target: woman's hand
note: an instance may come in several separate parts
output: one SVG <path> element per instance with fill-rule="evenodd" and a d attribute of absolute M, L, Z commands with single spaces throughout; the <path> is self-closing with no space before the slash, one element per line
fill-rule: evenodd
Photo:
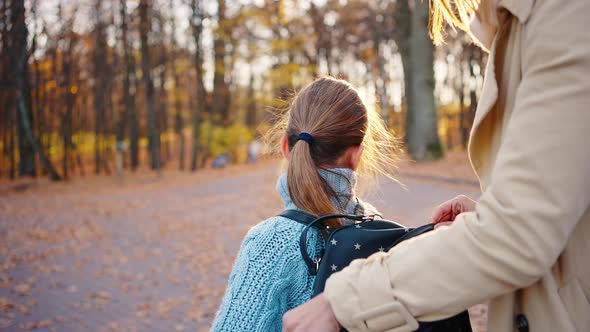
<path fill-rule="evenodd" d="M 339 332 L 341 327 L 336 318 L 333 312 L 330 304 L 324 296 L 320 294 L 308 302 L 294 309 L 287 312 L 283 317 L 283 332 Z"/>
<path fill-rule="evenodd" d="M 434 212 L 432 218 L 433 223 L 437 224 L 437 226 L 450 224 L 451 222 L 455 220 L 456 216 L 464 212 L 474 211 L 476 203 L 477 202 L 464 195 L 460 195 L 450 200 L 445 202 L 437 207 Z"/>

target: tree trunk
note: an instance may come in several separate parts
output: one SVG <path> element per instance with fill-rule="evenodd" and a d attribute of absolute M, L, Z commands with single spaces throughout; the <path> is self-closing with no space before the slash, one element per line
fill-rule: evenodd
<path fill-rule="evenodd" d="M 30 3 L 32 20 L 35 24 L 31 40 L 31 46 L 28 52 L 31 57 L 32 55 L 32 67 L 33 73 L 28 77 L 29 87 L 29 94 L 30 94 L 28 107 L 29 107 L 34 119 L 37 120 L 33 123 L 31 123 L 33 134 L 33 136 L 38 138 L 41 150 L 44 150 L 41 141 L 43 134 L 43 130 L 42 130 L 44 123 L 43 110 L 40 106 L 40 92 L 44 86 L 40 86 L 41 78 L 41 74 L 36 54 L 37 52 L 37 36 L 36 29 L 38 22 L 38 20 L 36 12 L 38 4 L 37 0 Z M 40 167 L 40 175 L 46 175 L 43 167 Z"/>
<path fill-rule="evenodd" d="M 14 75 L 16 82 L 18 119 L 19 148 L 25 149 L 25 151 L 20 151 L 21 158 L 19 168 L 19 175 L 35 175 L 34 154 L 37 154 L 43 167 L 50 176 L 52 180 L 59 180 L 61 179 L 44 153 L 41 149 L 38 141 L 34 136 L 31 123 L 30 96 L 30 81 L 27 62 L 28 55 L 27 48 L 27 28 L 25 22 L 25 13 L 24 0 L 13 0 L 11 9 L 12 21 L 13 53 Z"/>
<path fill-rule="evenodd" d="M 145 92 L 147 108 L 147 117 L 148 141 L 151 158 L 151 168 L 158 171 L 160 168 L 160 144 L 159 127 L 158 114 L 155 103 L 155 91 L 153 82 L 151 76 L 150 52 L 148 42 L 148 34 L 150 30 L 149 16 L 149 11 L 150 7 L 149 0 L 141 0 L 139 5 L 140 23 L 140 35 L 141 45 L 143 81 L 145 86 Z"/>
<path fill-rule="evenodd" d="M 159 114 L 160 134 L 164 133 L 168 136 L 168 122 L 167 93 L 165 85 L 166 81 L 167 65 L 167 61 L 166 50 L 163 42 L 162 49 L 162 65 L 163 67 L 160 73 L 160 86 L 159 90 L 160 96 L 160 109 Z M 171 157 L 170 154 L 170 141 L 168 138 L 162 145 L 162 152 L 163 158 L 161 158 L 161 162 L 163 166 Z M 163 24 L 161 29 L 164 29 Z"/>
<path fill-rule="evenodd" d="M 63 67 L 65 82 L 66 110 L 65 115 L 63 121 L 63 146 L 64 150 L 63 161 L 63 170 L 62 174 L 65 179 L 69 178 L 68 177 L 69 159 L 69 152 L 72 146 L 72 117 L 74 102 L 74 96 L 73 92 L 70 87 L 71 84 L 70 79 L 70 55 L 68 54 L 65 58 Z"/>
<path fill-rule="evenodd" d="M 195 52 L 194 61 L 196 72 L 196 105 L 192 113 L 193 135 L 193 141 L 191 161 L 190 167 L 191 171 L 195 171 L 198 166 L 198 160 L 201 158 L 200 153 L 200 137 L 201 115 L 205 110 L 207 108 L 206 93 L 203 81 L 204 77 L 203 68 L 203 53 L 201 39 L 203 28 L 203 12 L 201 0 L 192 0 L 191 3 L 192 12 L 191 21 L 191 27 L 196 50 Z"/>
<path fill-rule="evenodd" d="M 12 108 L 7 109 L 10 111 L 10 125 L 9 129 L 10 141 L 10 179 L 13 180 L 16 178 L 16 146 L 15 142 L 16 132 L 16 119 L 17 115 L 15 113 L 16 109 Z"/>
<path fill-rule="evenodd" d="M 16 179 L 16 153 L 15 144 L 16 128 L 15 124 L 17 115 L 15 113 L 15 109 L 10 100 L 7 104 L 8 106 L 7 110 L 9 113 L 8 118 L 9 116 L 8 128 L 9 140 L 10 166 L 9 175 L 10 179 Z"/>
<path fill-rule="evenodd" d="M 5 48 L 6 32 L 6 23 L 9 19 L 6 19 L 6 1 L 0 0 L 0 25 L 2 28 L 0 31 L 0 139 L 2 143 L 2 148 L 0 151 L 0 180 L 2 177 L 5 156 L 7 156 L 8 136 L 6 135 L 9 131 L 8 122 L 9 110 L 7 106 L 6 99 L 7 95 L 6 91 L 8 86 L 6 85 L 5 80 L 6 75 L 5 72 L 5 54 L 6 46 Z"/>
<path fill-rule="evenodd" d="M 215 66 L 213 82 L 212 103 L 212 113 L 211 120 L 215 123 L 215 118 L 219 116 L 223 126 L 228 125 L 229 117 L 229 109 L 227 101 L 229 97 L 229 90 L 225 81 L 226 69 L 225 57 L 226 55 L 226 40 L 228 37 L 228 30 L 226 26 L 225 11 L 225 0 L 218 0 L 218 26 L 214 33 L 214 60 Z"/>
<path fill-rule="evenodd" d="M 171 45 L 171 67 L 174 83 L 174 89 L 173 98 L 175 110 L 174 119 L 174 129 L 179 140 L 179 169 L 183 171 L 185 162 L 185 140 L 183 132 L 184 125 L 184 121 L 182 113 L 182 108 L 179 90 L 181 85 L 178 71 L 176 67 L 176 49 L 177 47 L 175 35 L 176 31 L 176 23 L 175 16 L 171 15 L 171 33 L 170 37 Z M 174 4 L 174 0 L 170 0 L 170 8 L 173 8 Z"/>
<path fill-rule="evenodd" d="M 125 71 L 123 83 L 123 89 L 125 109 L 125 115 L 121 120 L 124 122 L 119 124 L 119 139 L 124 140 L 126 126 L 129 130 L 130 152 L 131 166 L 132 170 L 136 170 L 139 164 L 139 126 L 135 106 L 136 76 L 135 58 L 130 50 L 128 35 L 128 31 L 126 7 L 126 0 L 120 0 L 120 10 L 121 22 L 122 40 L 124 52 Z"/>
<path fill-rule="evenodd" d="M 254 84 L 254 76 L 251 70 L 249 83 L 248 88 L 247 98 L 246 121 L 246 125 L 250 128 L 256 128 L 257 124 L 257 110 L 255 97 Z"/>
<path fill-rule="evenodd" d="M 75 97 L 77 90 L 72 87 L 72 67 L 74 64 L 72 57 L 74 45 L 75 47 L 74 33 L 70 24 L 68 28 L 70 36 L 66 38 L 68 41 L 68 45 L 62 57 L 62 66 L 64 83 L 63 85 L 63 89 L 65 96 L 66 112 L 65 112 L 62 124 L 63 134 L 63 147 L 64 151 L 62 168 L 63 167 L 62 175 L 64 179 L 68 179 L 68 169 L 76 165 L 74 163 L 70 164 L 71 159 L 70 154 L 73 147 L 72 137 L 73 131 L 72 125 L 73 119 L 73 112 Z M 66 35 L 66 29 L 64 24 L 63 34 L 64 38 Z"/>
<path fill-rule="evenodd" d="M 315 78 L 318 74 L 320 61 L 322 55 L 325 51 L 324 45 L 325 35 L 324 15 L 312 1 L 310 4 L 310 8 L 308 14 L 310 16 L 315 35 L 316 35 L 315 54 L 309 58 L 310 62 L 309 61 L 310 72 L 311 76 Z"/>
<path fill-rule="evenodd" d="M 174 72 L 174 76 L 175 88 L 174 93 L 175 115 L 175 131 L 179 140 L 179 169 L 182 170 L 184 169 L 185 159 L 185 140 L 183 132 L 184 122 L 182 112 L 182 107 L 180 98 L 178 90 L 179 90 L 180 84 L 179 74 L 177 73 L 173 62 L 172 64 Z"/>
<path fill-rule="evenodd" d="M 409 124 L 413 122 L 413 112 L 410 111 L 414 109 L 413 96 L 413 65 L 411 51 L 410 41 L 412 30 L 412 13 L 409 6 L 408 0 L 400 0 L 398 6 L 395 19 L 398 25 L 398 29 L 395 35 L 395 39 L 401 56 L 404 80 L 404 94 L 406 118 L 404 132 L 404 143 L 408 143 Z"/>
<path fill-rule="evenodd" d="M 371 10 L 371 18 L 375 18 L 371 22 L 370 26 L 371 30 L 373 55 L 372 69 L 375 94 L 378 108 L 380 111 L 382 120 L 386 128 L 388 127 L 389 104 L 387 94 L 387 88 L 385 66 L 385 60 L 382 54 L 382 44 L 385 40 L 381 27 L 377 20 L 377 14 Z"/>
<path fill-rule="evenodd" d="M 123 49 L 123 94 L 119 103 L 123 108 L 119 112 L 116 125 L 116 146 L 115 165 L 116 173 L 119 178 L 123 177 L 123 172 L 125 164 L 124 159 L 124 155 L 126 148 L 125 143 L 126 131 L 128 126 L 129 110 L 128 100 L 130 97 L 130 86 L 127 62 L 128 52 L 127 33 L 126 0 L 120 0 L 119 4 L 120 28 L 122 32 L 122 38 L 121 42 Z M 115 5 L 113 1 L 113 6 Z"/>
<path fill-rule="evenodd" d="M 408 150 L 413 159 L 420 161 L 439 159 L 442 155 L 442 150 L 437 131 L 437 118 L 434 94 L 434 47 L 428 33 L 428 18 L 429 12 L 428 3 L 424 1 L 416 1 L 412 17 L 412 29 L 410 43 L 410 47 L 412 58 L 412 66 L 413 80 L 411 97 L 413 109 L 409 109 L 407 113 L 413 113 L 409 122 L 407 135 L 408 139 Z"/>
<path fill-rule="evenodd" d="M 25 9 L 21 0 L 13 1 L 11 13 L 13 18 L 12 23 L 13 49 L 16 56 L 13 62 L 15 65 L 15 78 L 17 81 L 17 108 L 19 115 L 17 118 L 17 136 L 19 160 L 18 171 L 18 176 L 36 176 L 35 157 L 35 150 L 31 141 L 28 136 L 27 127 L 32 131 L 33 115 L 31 106 L 31 88 L 30 75 L 28 63 L 27 36 L 28 33 L 25 21 Z"/>
<path fill-rule="evenodd" d="M 213 131 L 216 125 L 221 125 L 225 127 L 229 125 L 230 117 L 229 110 L 230 92 L 226 80 L 226 40 L 230 38 L 231 33 L 227 26 L 227 21 L 225 16 L 226 4 L 225 0 L 218 0 L 218 25 L 214 32 L 213 51 L 214 49 L 214 73 L 213 80 L 212 103 L 209 108 L 209 131 L 207 135 L 207 139 L 206 152 L 202 158 L 203 167 L 207 159 L 212 153 L 213 135 Z"/>
<path fill-rule="evenodd" d="M 99 174 L 101 169 L 105 166 L 106 160 L 103 160 L 104 157 L 103 152 L 104 148 L 103 143 L 104 137 L 106 133 L 105 129 L 106 125 L 106 106 L 108 94 L 107 69 L 107 52 L 106 29 L 103 21 L 101 0 L 96 0 L 94 9 L 97 19 L 95 28 L 96 40 L 94 59 L 94 73 L 95 79 L 94 90 L 95 126 L 95 142 L 94 146 L 95 162 L 95 174 Z"/>
<path fill-rule="evenodd" d="M 4 143 L 2 152 L 3 156 L 8 156 L 9 160 L 9 178 L 13 180 L 16 176 L 16 151 L 15 147 L 16 125 L 15 127 L 16 120 L 14 100 L 15 92 L 14 87 L 15 85 L 11 61 L 12 59 L 10 43 L 11 39 L 7 23 L 10 19 L 8 14 L 10 11 L 8 8 L 8 1 L 2 1 L 2 8 L 0 21 L 3 22 L 0 39 L 2 44 L 2 51 L 0 54 L 0 94 L 2 98 L 0 101 L 2 108 L 0 112 L 4 112 L 5 119 L 4 126 Z"/>

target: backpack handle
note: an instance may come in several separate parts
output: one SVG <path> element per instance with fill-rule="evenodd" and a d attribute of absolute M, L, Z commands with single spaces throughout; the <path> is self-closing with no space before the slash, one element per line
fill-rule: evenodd
<path fill-rule="evenodd" d="M 339 214 L 331 214 L 317 217 L 299 210 L 284 210 L 279 216 L 296 221 L 306 226 L 305 227 L 300 236 L 299 246 L 301 255 L 308 268 L 309 275 L 316 275 L 319 269 L 319 266 L 323 253 L 318 256 L 315 260 L 308 256 L 307 251 L 307 236 L 309 229 L 313 227 L 322 232 L 327 232 L 326 241 L 326 246 L 330 233 L 330 231 L 320 225 L 321 222 L 327 219 L 338 218 L 344 218 L 363 222 L 371 220 L 375 217 L 374 216 Z"/>
<path fill-rule="evenodd" d="M 326 219 L 341 218 L 349 219 L 364 222 L 372 219 L 371 216 L 358 215 L 338 214 L 329 214 L 317 218 L 310 223 L 306 225 L 300 236 L 299 246 L 301 254 L 308 268 L 308 273 L 312 276 L 316 275 L 319 269 L 319 265 L 321 260 L 321 254 L 315 261 L 307 255 L 307 236 L 309 229 L 313 227 Z M 327 239 L 326 244 L 327 246 Z"/>

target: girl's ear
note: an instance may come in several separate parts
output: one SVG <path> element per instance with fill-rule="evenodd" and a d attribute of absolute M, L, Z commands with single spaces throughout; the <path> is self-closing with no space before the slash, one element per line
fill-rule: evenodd
<path fill-rule="evenodd" d="M 356 171 L 361 159 L 363 151 L 363 144 L 356 146 L 352 146 L 348 149 L 352 150 L 349 152 L 351 153 L 350 158 L 350 168 L 355 171 Z"/>
<path fill-rule="evenodd" d="M 334 166 L 339 167 L 349 168 L 355 171 L 357 168 L 360 162 L 363 150 L 363 145 L 353 145 L 346 149 L 343 155 L 339 158 Z"/>
<path fill-rule="evenodd" d="M 281 138 L 280 145 L 281 143 L 281 150 L 283 155 L 285 159 L 289 160 L 289 151 L 288 140 L 286 135 L 283 135 Z"/>

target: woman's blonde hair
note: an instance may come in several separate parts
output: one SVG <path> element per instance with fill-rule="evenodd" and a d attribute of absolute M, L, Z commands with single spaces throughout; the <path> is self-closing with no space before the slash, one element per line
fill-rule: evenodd
<path fill-rule="evenodd" d="M 430 6 L 430 12 L 429 25 L 430 35 L 434 43 L 438 45 L 444 42 L 445 36 L 445 31 L 448 25 L 454 30 L 457 28 L 469 32 L 469 25 L 474 15 L 480 15 L 477 11 L 480 4 L 480 2 L 491 2 L 484 0 L 429 0 Z M 420 2 L 425 0 L 416 0 Z"/>
<path fill-rule="evenodd" d="M 313 215 L 323 215 L 338 212 L 344 212 L 344 206 L 334 208 L 332 199 L 337 194 L 319 173 L 320 168 L 329 171 L 349 147 L 362 145 L 364 149 L 356 172 L 366 179 L 374 179 L 378 175 L 384 175 L 393 179 L 392 171 L 399 156 L 398 144 L 395 138 L 385 127 L 383 122 L 375 110 L 367 110 L 358 93 L 348 82 L 330 77 L 323 77 L 316 80 L 301 90 L 292 101 L 289 110 L 278 123 L 271 136 L 276 142 L 280 136 L 285 135 L 288 141 L 290 156 L 287 167 L 287 181 L 289 193 L 296 206 Z M 313 138 L 312 145 L 298 139 L 298 135 L 303 132 L 309 133 Z M 326 223 L 331 226 L 338 226 L 338 220 L 333 220 Z"/>

